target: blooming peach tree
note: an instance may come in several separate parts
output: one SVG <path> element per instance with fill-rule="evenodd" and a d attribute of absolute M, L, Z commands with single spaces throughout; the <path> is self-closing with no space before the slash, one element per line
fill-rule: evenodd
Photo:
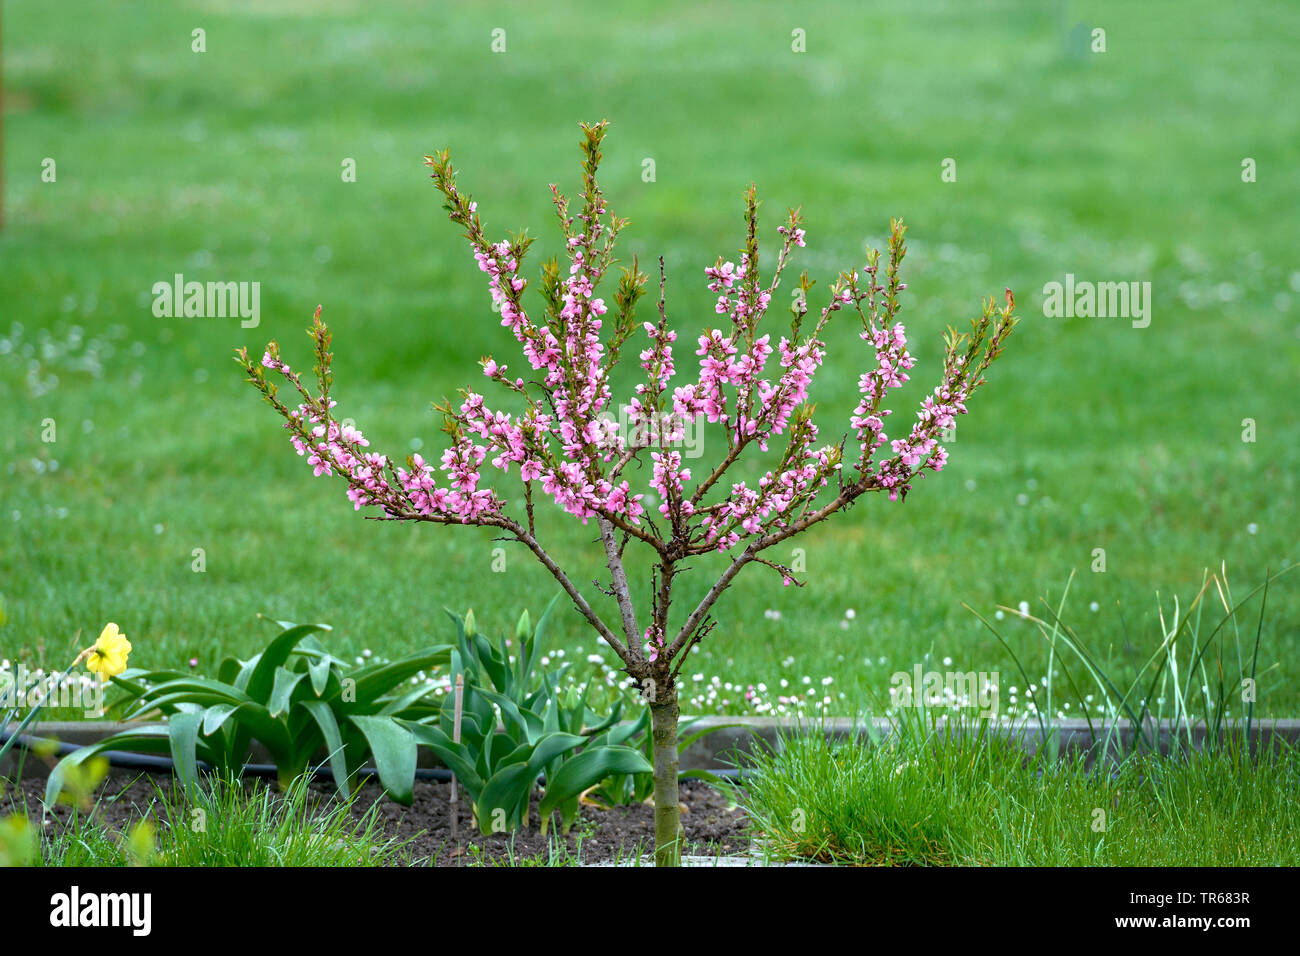
<path fill-rule="evenodd" d="M 565 240 L 567 271 L 553 259 L 540 266 L 538 310 L 526 305 L 523 263 L 532 241 L 526 235 L 493 242 L 485 233 L 474 201 L 459 188 L 447 151 L 425 157 L 452 221 L 464 229 L 503 325 L 519 343 L 529 371 L 517 375 L 491 357 L 482 360 L 482 373 L 505 394 L 515 411 L 492 406 L 479 392 L 465 391 L 458 406 L 440 405 L 450 440 L 437 467 L 416 454 L 401 462 L 372 450 L 362 432 L 336 418 L 332 389 L 331 336 L 317 309 L 311 332 L 315 348 L 314 388 L 284 361 L 275 341 L 258 360 L 237 354 L 251 382 L 285 419 L 291 443 L 317 474 L 342 478 L 354 507 L 377 519 L 489 527 L 530 550 L 619 659 L 651 711 L 657 863 L 678 861 L 678 675 L 690 652 L 712 630 L 714 604 L 746 565 L 763 564 L 796 585 L 795 572 L 772 556 L 775 547 L 876 491 L 901 502 L 925 472 L 942 470 L 949 454 L 939 441 L 966 407 L 1016 322 L 1011 291 L 1001 307 L 989 299 L 967 335 L 948 330 L 942 378 L 908 425 L 888 437 L 886 396 L 907 381 L 914 363 L 899 315 L 905 229 L 893 221 L 886 259 L 872 249 L 861 269 L 840 273 L 815 319 L 808 315 L 808 275 L 799 277 L 788 330 L 775 342 L 763 325 L 794 248 L 806 242 L 798 209 L 779 228 L 779 250 L 766 282 L 761 275 L 755 189 L 745 192 L 747 231 L 738 263 L 721 260 L 704 270 L 721 325 L 699 335 L 690 374 L 679 377 L 664 296 L 665 276 L 660 258 L 657 314 L 649 322 L 635 320 L 649 278 L 636 265 L 621 271 L 609 301 L 599 293 L 625 220 L 611 214 L 596 178 L 606 123 L 583 124 L 582 202 L 578 210 L 552 185 L 554 205 Z M 826 355 L 822 332 L 838 313 L 853 313 L 860 322 L 866 369 L 857 381 L 860 397 L 843 431 L 823 441 L 806 398 Z M 534 505 L 545 498 L 599 533 L 608 570 L 609 619 L 592 605 L 537 537 Z M 725 556 L 723 571 L 693 607 L 671 615 L 676 581 L 691 560 L 714 552 Z M 624 563 L 628 545 L 650 549 L 649 606 L 637 607 Z M 635 337 L 640 371 L 633 395 L 617 407 L 610 377 Z M 702 427 L 715 454 L 706 468 L 688 468 L 680 446 L 686 428 Z M 753 482 L 732 471 L 744 457 L 776 447 L 780 459 Z M 281 379 L 296 393 L 290 406 L 277 397 Z M 506 477 L 517 481 L 515 495 L 501 490 Z"/>

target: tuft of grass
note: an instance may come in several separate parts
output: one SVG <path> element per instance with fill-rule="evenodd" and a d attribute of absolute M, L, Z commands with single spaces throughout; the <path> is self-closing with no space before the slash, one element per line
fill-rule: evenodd
<path fill-rule="evenodd" d="M 947 865 L 970 861 L 978 854 L 972 819 L 988 807 L 987 796 L 966 785 L 974 775 L 1000 773 L 1002 768 L 979 766 L 1008 759 L 1010 754 L 995 746 L 984 747 L 980 738 L 953 737 L 940 747 L 936 739 L 894 738 L 864 744 L 861 737 L 836 741 L 815 730 L 782 738 L 775 749 L 764 748 L 740 760 L 748 775 L 734 797 L 749 815 L 758 850 L 776 859 L 856 865 Z"/>
<path fill-rule="evenodd" d="M 829 740 L 819 733 L 800 734 L 744 759 L 749 774 L 736 798 L 749 814 L 756 844 L 773 859 L 856 865 L 1155 866 L 1296 865 L 1300 860 L 1300 808 L 1292 798 L 1300 781 L 1300 754 L 1282 744 L 1251 755 L 1235 742 L 1211 751 L 1182 752 L 1170 757 L 1133 753 L 1117 764 L 1089 764 L 1083 755 L 1054 760 L 1041 751 L 1032 758 L 986 724 L 925 731 L 904 724 L 885 740 Z"/>
<path fill-rule="evenodd" d="M 158 787 L 152 807 L 130 827 L 108 826 L 95 811 L 78 815 L 67 827 L 43 836 L 38 863 L 47 866 L 98 866 L 157 865 L 188 867 L 361 867 L 408 864 L 407 843 L 389 838 L 380 833 L 377 804 L 357 819 L 351 813 L 351 799 L 328 798 L 311 790 L 305 777 L 296 778 L 282 794 L 260 785 L 246 786 L 235 776 L 208 776 L 190 799 L 177 787 L 165 792 Z"/>

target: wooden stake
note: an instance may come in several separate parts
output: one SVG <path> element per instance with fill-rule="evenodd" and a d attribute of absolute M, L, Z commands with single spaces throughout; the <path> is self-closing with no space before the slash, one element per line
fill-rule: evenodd
<path fill-rule="evenodd" d="M 463 673 L 456 675 L 454 706 L 453 733 L 453 743 L 460 743 L 463 706 L 464 679 Z M 456 776 L 453 770 L 451 778 L 450 799 L 450 833 L 453 840 L 457 839 L 458 823 L 458 784 Z"/>

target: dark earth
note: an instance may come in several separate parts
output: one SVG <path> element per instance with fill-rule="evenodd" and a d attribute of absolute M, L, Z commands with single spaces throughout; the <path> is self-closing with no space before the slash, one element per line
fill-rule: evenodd
<path fill-rule="evenodd" d="M 450 783 L 418 779 L 411 807 L 401 806 L 385 798 L 380 787 L 371 780 L 360 787 L 350 812 L 358 819 L 377 801 L 381 835 L 406 843 L 404 853 L 411 864 L 438 866 L 544 864 L 567 850 L 567 861 L 585 864 L 625 862 L 651 850 L 654 813 L 649 805 L 618 806 L 607 809 L 584 805 L 569 834 L 542 836 L 538 828 L 535 791 L 529 827 L 514 831 L 483 836 L 474 825 L 468 796 L 461 790 L 457 806 L 458 839 L 452 839 L 449 806 Z M 748 851 L 747 818 L 728 796 L 701 781 L 684 780 L 681 785 L 682 820 L 686 837 L 683 853 L 706 856 L 745 855 Z M 96 816 L 112 828 L 127 828 L 152 809 L 156 819 L 159 815 L 157 787 L 166 792 L 173 784 L 170 776 L 114 768 L 98 790 Z M 33 776 L 24 779 L 4 796 L 2 811 L 7 812 L 24 807 L 30 819 L 41 820 L 45 779 Z M 72 815 L 71 807 L 59 806 L 51 810 L 49 826 L 66 826 Z M 325 798 L 335 792 L 329 781 L 311 785 Z M 247 787 L 267 786 L 265 781 L 248 780 Z"/>

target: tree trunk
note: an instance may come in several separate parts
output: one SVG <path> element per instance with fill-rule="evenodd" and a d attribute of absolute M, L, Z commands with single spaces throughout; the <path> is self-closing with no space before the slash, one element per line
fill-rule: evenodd
<path fill-rule="evenodd" d="M 681 830 L 678 785 L 678 727 L 679 713 L 676 687 L 670 678 L 666 687 L 659 686 L 650 704 L 654 773 L 655 843 L 655 866 L 678 866 L 680 862 L 680 836 Z"/>

